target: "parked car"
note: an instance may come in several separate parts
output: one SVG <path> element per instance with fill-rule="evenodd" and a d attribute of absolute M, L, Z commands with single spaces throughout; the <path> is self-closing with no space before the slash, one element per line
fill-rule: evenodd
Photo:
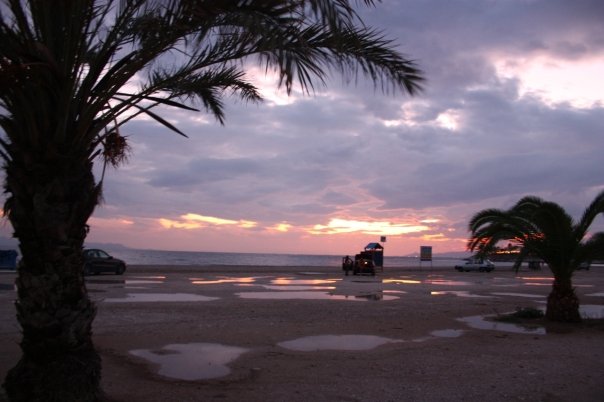
<path fill-rule="evenodd" d="M 86 249 L 83 251 L 84 261 L 84 275 L 94 275 L 105 272 L 115 273 L 117 275 L 122 275 L 126 270 L 126 263 L 122 260 L 114 257 L 100 249 Z"/>
<path fill-rule="evenodd" d="M 577 268 L 577 270 L 589 270 L 591 265 L 591 262 L 582 262 Z"/>
<path fill-rule="evenodd" d="M 489 272 L 494 271 L 495 267 L 494 263 L 487 259 L 481 258 L 470 258 L 465 260 L 465 263 L 461 264 L 455 266 L 455 269 L 460 272 L 478 271 L 483 272 Z"/>

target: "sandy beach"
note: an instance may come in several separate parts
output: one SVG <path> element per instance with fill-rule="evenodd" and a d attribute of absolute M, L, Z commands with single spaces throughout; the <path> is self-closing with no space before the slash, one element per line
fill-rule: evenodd
<path fill-rule="evenodd" d="M 103 359 L 103 387 L 109 401 L 464 401 L 604 401 L 604 324 L 591 321 L 579 325 L 547 324 L 540 320 L 524 325 L 491 321 L 488 317 L 513 311 L 520 307 L 543 307 L 552 282 L 549 270 L 514 272 L 506 268 L 489 273 L 459 273 L 450 268 L 387 268 L 376 276 L 344 276 L 338 267 L 158 266 L 130 266 L 124 276 L 104 275 L 87 277 L 87 287 L 99 310 L 94 325 L 94 341 Z M 13 308 L 15 273 L 1 272 L 0 277 L 0 377 L 18 361 L 20 335 Z M 604 316 L 604 267 L 576 273 L 574 283 L 586 316 L 595 318 Z"/>

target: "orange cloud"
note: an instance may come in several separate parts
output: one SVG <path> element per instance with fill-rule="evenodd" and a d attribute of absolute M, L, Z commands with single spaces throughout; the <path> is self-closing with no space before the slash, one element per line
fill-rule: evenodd
<path fill-rule="evenodd" d="M 350 220 L 336 218 L 329 221 L 328 225 L 315 225 L 312 229 L 308 230 L 309 233 L 319 235 L 328 234 L 351 233 L 358 232 L 366 234 L 379 235 L 390 235 L 392 236 L 404 234 L 422 232 L 430 229 L 429 226 L 403 223 L 395 223 L 387 221 L 372 221 Z"/>
<path fill-rule="evenodd" d="M 124 218 L 106 218 L 90 217 L 87 223 L 91 226 L 107 228 L 113 228 L 123 226 L 129 226 L 135 223 L 133 220 Z"/>
<path fill-rule="evenodd" d="M 289 231 L 292 227 L 292 225 L 288 223 L 283 222 L 281 223 L 276 224 L 273 226 L 268 228 L 268 230 L 280 232 L 282 232 L 284 233 Z"/>
<path fill-rule="evenodd" d="M 210 226 L 232 226 L 247 229 L 257 227 L 257 222 L 246 220 L 233 220 L 216 217 L 208 216 L 192 213 L 181 215 L 180 220 L 175 220 L 164 218 L 159 218 L 159 224 L 165 228 L 170 228 L 183 229 L 187 230 Z"/>

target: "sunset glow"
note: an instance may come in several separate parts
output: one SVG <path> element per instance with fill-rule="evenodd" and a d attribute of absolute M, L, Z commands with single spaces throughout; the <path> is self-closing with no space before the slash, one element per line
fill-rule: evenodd
<path fill-rule="evenodd" d="M 521 84 L 520 91 L 521 96 L 530 95 L 540 98 L 551 106 L 561 102 L 567 102 L 577 108 L 589 108 L 598 105 L 603 106 L 604 82 L 601 78 L 604 71 L 604 60 L 600 59 L 570 60 L 555 59 L 544 55 L 530 58 L 522 57 L 501 58 L 495 61 L 496 70 L 501 77 L 519 79 Z"/>
<path fill-rule="evenodd" d="M 394 50 L 412 59 L 425 74 L 424 90 L 413 96 L 393 89 L 388 82 L 374 82 L 360 69 L 342 77 L 338 68 L 313 81 L 311 93 L 303 93 L 295 79 L 290 94 L 279 86 L 279 75 L 252 56 L 242 62 L 246 75 L 240 79 L 256 88 L 265 101 L 249 102 L 228 90 L 222 93 L 223 125 L 202 104 L 191 104 L 198 112 L 161 105 L 153 111 L 187 135 L 185 139 L 144 113 L 120 127 L 133 150 L 126 166 L 104 170 L 102 160 L 95 158 L 93 172 L 97 184 L 102 180 L 102 202 L 94 210 L 85 242 L 158 250 L 338 255 L 353 255 L 371 242 L 381 242 L 388 256 L 416 255 L 422 246 L 432 246 L 434 255 L 467 251 L 469 220 L 482 209 L 507 209 L 524 196 L 534 195 L 561 205 L 575 218 L 602 188 L 602 152 L 604 148 L 604 49 L 601 1 L 494 0 L 452 1 L 432 2 L 418 0 L 376 2 L 375 7 L 359 7 L 360 16 L 389 39 Z M 146 84 L 147 71 L 124 85 L 123 92 L 134 92 Z M 9 243 L 15 241 L 9 218 L 4 220 L 0 233 Z M 604 231 L 604 219 L 599 216 L 590 230 Z M 173 67 L 168 57 L 161 62 L 168 71 Z M 11 205 L 7 192 L 1 204 Z M 124 117 L 140 112 L 133 108 Z"/>
<path fill-rule="evenodd" d="M 254 228 L 258 223 L 247 220 L 232 220 L 215 217 L 207 216 L 192 213 L 188 213 L 181 216 L 181 220 L 175 220 L 164 218 L 160 218 L 159 221 L 160 225 L 167 229 L 171 228 L 178 229 L 186 229 L 184 230 L 196 229 L 208 226 L 236 226 L 242 228 Z"/>
<path fill-rule="evenodd" d="M 429 229 L 429 227 L 424 225 L 417 225 L 400 223 L 396 223 L 385 221 L 368 221 L 337 219 L 331 219 L 327 225 L 315 225 L 309 232 L 313 234 L 328 234 L 349 233 L 358 232 L 375 235 L 398 235 L 421 232 Z"/>

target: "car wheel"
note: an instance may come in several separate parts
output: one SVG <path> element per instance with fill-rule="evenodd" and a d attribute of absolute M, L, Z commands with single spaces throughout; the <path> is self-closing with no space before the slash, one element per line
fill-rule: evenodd
<path fill-rule="evenodd" d="M 115 274 L 118 275 L 122 275 L 125 271 L 126 269 L 124 265 L 120 265 L 116 270 Z"/>
<path fill-rule="evenodd" d="M 91 267 L 87 264 L 84 267 L 84 275 L 86 276 L 93 275 L 94 272 L 93 271 Z"/>

